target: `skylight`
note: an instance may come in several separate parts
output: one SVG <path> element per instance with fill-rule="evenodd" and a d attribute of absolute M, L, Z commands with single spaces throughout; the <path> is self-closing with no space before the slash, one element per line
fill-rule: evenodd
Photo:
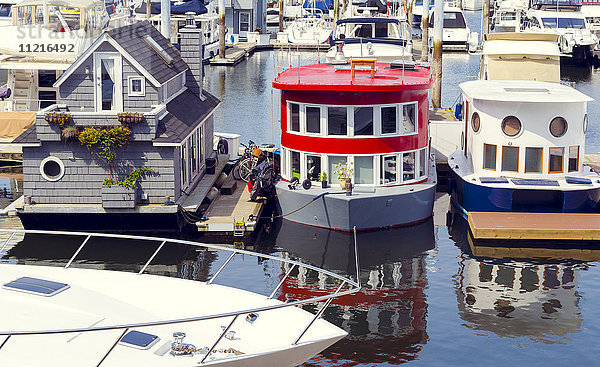
<path fill-rule="evenodd" d="M 68 284 L 51 281 L 37 278 L 27 277 L 22 277 L 3 285 L 4 288 L 12 290 L 34 294 L 48 297 L 53 296 L 69 288 Z"/>
<path fill-rule="evenodd" d="M 174 61 L 173 57 L 172 57 L 149 35 L 145 35 L 141 38 L 158 54 L 156 55 L 160 56 L 167 65 L 172 65 Z"/>
<path fill-rule="evenodd" d="M 549 90 L 544 88 L 530 88 L 523 87 L 519 88 L 505 88 L 503 89 L 507 92 L 522 93 L 549 93 Z"/>

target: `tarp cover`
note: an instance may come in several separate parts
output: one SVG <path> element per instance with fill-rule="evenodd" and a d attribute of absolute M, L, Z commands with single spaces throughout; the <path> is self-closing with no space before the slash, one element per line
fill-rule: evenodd
<path fill-rule="evenodd" d="M 186 12 L 193 12 L 197 15 L 203 14 L 208 12 L 206 6 L 199 0 L 190 0 L 178 5 L 171 5 L 171 14 L 176 15 L 185 15 Z M 154 0 L 151 4 L 151 14 L 160 14 L 161 10 L 161 6 L 160 2 L 154 2 Z M 145 0 L 140 7 L 135 9 L 136 13 L 146 14 L 146 5 Z"/>
<path fill-rule="evenodd" d="M 0 112 L 0 139 L 13 139 L 17 137 L 24 132 L 24 131 L 35 123 L 36 116 L 36 112 L 14 111 L 10 112 Z"/>

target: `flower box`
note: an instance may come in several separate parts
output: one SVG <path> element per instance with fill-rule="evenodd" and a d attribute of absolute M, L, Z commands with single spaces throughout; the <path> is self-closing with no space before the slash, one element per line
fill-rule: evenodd
<path fill-rule="evenodd" d="M 106 209 L 118 209 L 135 208 L 136 204 L 136 192 L 135 188 L 130 188 L 124 187 L 117 185 L 110 185 L 112 186 L 103 185 L 101 193 L 102 195 L 102 207 Z"/>
<path fill-rule="evenodd" d="M 126 123 L 135 124 L 143 122 L 144 118 L 143 114 L 139 113 L 131 112 L 124 112 L 122 113 L 118 113 L 117 118 L 118 116 L 118 121 L 121 123 Z"/>
<path fill-rule="evenodd" d="M 66 113 L 58 112 L 47 112 L 49 113 L 45 113 L 44 118 L 48 123 L 57 124 L 62 127 L 70 123 L 71 121 L 71 115 Z"/>

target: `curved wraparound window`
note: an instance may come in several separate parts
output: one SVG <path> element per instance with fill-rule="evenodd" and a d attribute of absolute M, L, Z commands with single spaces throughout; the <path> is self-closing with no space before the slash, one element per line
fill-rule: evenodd
<path fill-rule="evenodd" d="M 335 171 L 341 166 L 346 166 L 352 170 L 351 177 L 354 185 L 365 185 L 390 186 L 415 182 L 426 178 L 428 174 L 428 160 L 427 147 L 412 151 L 378 155 L 333 155 L 294 151 L 284 148 L 282 152 L 282 175 L 289 180 L 295 176 L 301 181 L 308 179 L 315 182 L 322 181 L 325 174 L 330 185 L 339 183 L 339 178 Z"/>
<path fill-rule="evenodd" d="M 382 136 L 386 137 L 416 134 L 418 130 L 418 103 L 414 102 L 380 105 L 348 106 L 320 105 L 287 101 L 287 132 L 326 137 L 365 137 Z"/>

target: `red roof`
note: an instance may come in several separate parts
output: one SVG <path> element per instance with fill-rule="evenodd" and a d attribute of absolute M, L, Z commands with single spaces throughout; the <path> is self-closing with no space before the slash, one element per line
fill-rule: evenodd
<path fill-rule="evenodd" d="M 370 77 L 370 68 L 356 69 L 355 78 L 351 77 L 350 64 L 344 65 L 320 64 L 301 66 L 299 72 L 297 67 L 286 69 L 275 78 L 272 84 L 274 88 L 284 90 L 313 91 L 317 90 L 322 91 L 397 91 L 419 89 L 430 89 L 434 77 L 428 68 L 419 67 L 409 70 L 390 69 L 390 64 L 376 63 L 376 71 L 374 79 Z"/>

